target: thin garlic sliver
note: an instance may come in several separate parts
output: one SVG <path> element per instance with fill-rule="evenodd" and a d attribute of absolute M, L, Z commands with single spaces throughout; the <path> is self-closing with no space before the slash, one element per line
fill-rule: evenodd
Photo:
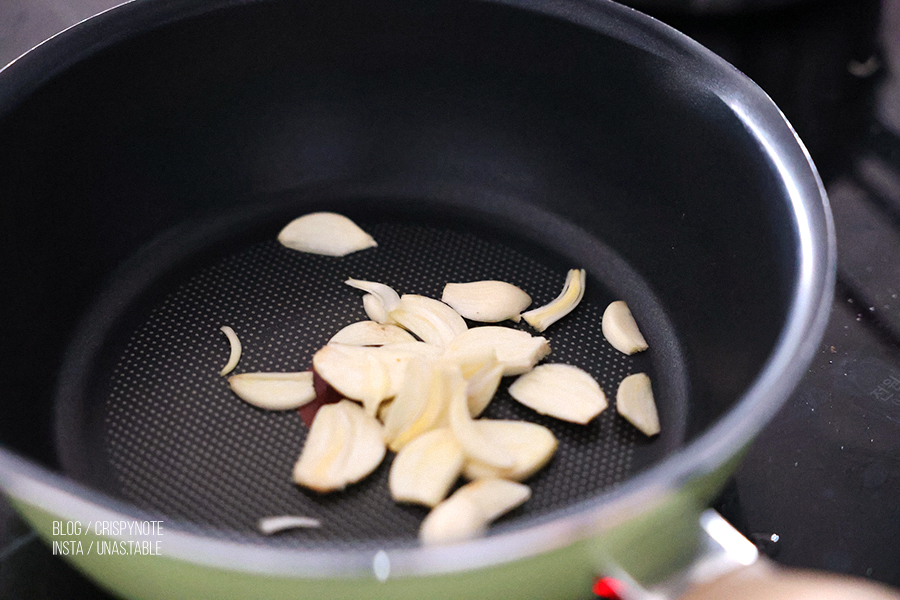
<path fill-rule="evenodd" d="M 524 421 L 477 419 L 473 424 L 482 434 L 501 446 L 514 457 L 514 463 L 506 468 L 499 468 L 474 459 L 468 460 L 462 473 L 469 479 L 498 478 L 520 481 L 528 478 L 545 466 L 554 454 L 558 446 L 558 441 L 549 429 L 541 425 Z"/>
<path fill-rule="evenodd" d="M 389 311 L 390 318 L 425 342 L 445 348 L 456 336 L 466 331 L 468 327 L 463 319 L 453 308 L 442 302 L 425 296 L 410 294 L 404 294 L 396 308 Z"/>
<path fill-rule="evenodd" d="M 585 424 L 602 412 L 608 405 L 606 397 L 596 380 L 588 373 L 577 367 L 565 364 L 544 364 L 521 376 L 509 386 L 510 396 L 539 413 L 574 423 Z"/>
<path fill-rule="evenodd" d="M 481 535 L 489 523 L 522 504 L 530 498 L 531 492 L 529 487 L 520 483 L 498 479 L 482 479 L 464 485 L 448 498 L 439 504 L 427 515 L 420 528 L 419 536 L 422 543 L 426 545 L 445 544 L 467 540 Z"/>
<path fill-rule="evenodd" d="M 296 483 L 322 493 L 339 490 L 366 477 L 380 464 L 386 454 L 381 424 L 358 405 L 348 400 L 343 400 L 335 404 L 326 404 L 320 408 L 310 428 L 305 445 L 293 470 L 293 478 Z"/>
<path fill-rule="evenodd" d="M 531 304 L 531 297 L 517 286 L 502 281 L 489 280 L 463 283 L 447 283 L 443 291 L 441 300 L 456 310 L 461 316 L 474 321 L 494 323 L 510 319 L 517 322 L 521 319 L 521 312 Z"/>
<path fill-rule="evenodd" d="M 652 391 L 651 382 L 648 376 L 644 373 L 638 373 L 627 376 L 623 379 L 618 388 L 616 398 L 616 404 L 617 412 L 648 437 L 660 433 L 660 425 L 657 410 Z"/>
<path fill-rule="evenodd" d="M 586 273 L 584 269 L 573 269 L 568 271 L 566 280 L 561 294 L 547 305 L 526 312 L 521 315 L 532 327 L 541 332 L 560 319 L 571 312 L 580 302 L 584 295 L 586 280 Z"/>
<path fill-rule="evenodd" d="M 415 338 L 405 330 L 395 325 L 379 323 L 373 320 L 353 323 L 341 329 L 328 342 L 359 346 L 380 346 L 388 344 L 407 342 L 416 342 Z"/>
<path fill-rule="evenodd" d="M 503 365 L 503 376 L 518 375 L 529 371 L 551 351 L 548 341 L 544 337 L 533 336 L 527 332 L 502 326 L 483 326 L 471 328 L 460 334 L 451 341 L 447 348 L 449 354 L 470 353 L 489 349 L 493 350 L 498 361 Z"/>
<path fill-rule="evenodd" d="M 416 503 L 432 507 L 444 499 L 461 472 L 464 461 L 463 452 L 451 430 L 445 427 L 429 431 L 417 437 L 401 448 L 393 460 L 389 476 L 389 486 L 392 497 L 395 501 Z"/>
<path fill-rule="evenodd" d="M 306 372 L 280 373 L 244 373 L 230 377 L 228 381 L 231 388 L 241 399 L 257 407 L 270 410 L 285 410 L 299 408 L 315 399 L 316 395 L 313 383 L 313 374 L 310 370 Z"/>
<path fill-rule="evenodd" d="M 292 221 L 278 234 L 278 241 L 286 247 L 303 252 L 332 256 L 343 256 L 364 249 L 377 246 L 377 242 L 350 219 L 340 214 L 328 212 L 309 213 Z"/>
<path fill-rule="evenodd" d="M 621 352 L 629 355 L 648 349 L 648 344 L 640 331 L 627 304 L 623 301 L 614 301 L 606 309 L 602 317 L 601 328 L 604 336 L 611 345 Z"/>
<path fill-rule="evenodd" d="M 241 343 L 238 337 L 232 328 L 228 326 L 223 326 L 219 329 L 225 334 L 230 346 L 230 353 L 229 358 L 226 364 L 220 372 L 221 377 L 229 373 L 236 367 L 240 359 L 242 351 Z"/>
<path fill-rule="evenodd" d="M 289 515 L 273 516 L 260 518 L 257 523 L 259 531 L 265 535 L 269 535 L 290 529 L 305 528 L 321 528 L 321 522 L 317 519 L 309 517 Z"/>

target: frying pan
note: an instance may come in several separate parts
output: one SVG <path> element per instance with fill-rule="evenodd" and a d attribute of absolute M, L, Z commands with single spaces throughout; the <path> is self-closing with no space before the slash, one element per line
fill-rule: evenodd
<path fill-rule="evenodd" d="M 502 1 L 134 0 L 50 39 L 6 68 L 0 78 L 0 179 L 3 294 L 0 488 L 48 542 L 82 542 L 65 557 L 116 594 L 129 598 L 584 597 L 596 576 L 612 574 L 650 588 L 691 562 L 703 538 L 698 518 L 756 433 L 786 399 L 817 347 L 827 316 L 834 276 L 834 239 L 824 191 L 808 154 L 775 105 L 745 77 L 693 41 L 632 9 L 604 1 Z M 624 375 L 645 370 L 653 380 L 664 431 L 648 440 L 609 409 L 587 427 L 555 422 L 511 401 L 504 383 L 487 416 L 545 423 L 561 441 L 549 467 L 529 480 L 533 499 L 501 520 L 479 541 L 421 549 L 415 535 L 426 510 L 391 502 L 385 484 L 390 458 L 370 478 L 339 493 L 318 495 L 293 486 L 289 473 L 308 431 L 296 413 L 267 413 L 240 402 L 218 374 L 229 351 L 218 327 L 232 325 L 246 348 L 238 371 L 300 370 L 339 327 L 365 317 L 358 293 L 341 283 L 347 276 L 382 281 L 402 292 L 437 296 L 447 281 L 503 279 L 526 289 L 538 307 L 558 294 L 567 268 L 586 268 L 589 290 L 576 311 L 546 331 L 553 361 L 575 364 L 591 372 L 611 398 Z M 318 209 L 346 213 L 377 239 L 379 247 L 342 258 L 303 255 L 278 246 L 274 236 L 290 219 Z M 601 337 L 602 309 L 614 298 L 628 301 L 651 346 L 633 358 L 616 353 Z M 321 519 L 323 527 L 266 538 L 255 530 L 258 517 L 297 513 Z M 153 555 L 127 555 L 110 551 L 113 540 L 147 541 Z"/>

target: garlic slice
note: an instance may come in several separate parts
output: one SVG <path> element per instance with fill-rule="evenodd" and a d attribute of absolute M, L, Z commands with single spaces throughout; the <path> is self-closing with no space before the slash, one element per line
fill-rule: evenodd
<path fill-rule="evenodd" d="M 627 304 L 623 301 L 614 301 L 606 309 L 602 317 L 601 328 L 604 336 L 611 345 L 621 352 L 629 355 L 648 349 L 648 344 L 640 331 Z"/>
<path fill-rule="evenodd" d="M 400 304 L 400 297 L 395 290 L 385 284 L 349 278 L 344 282 L 348 285 L 368 293 L 363 298 L 363 303 L 367 316 L 374 321 L 384 324 L 393 322 L 388 314 Z"/>
<path fill-rule="evenodd" d="M 380 348 L 364 346 L 351 346 L 339 344 L 329 344 L 315 353 L 312 361 L 313 367 L 320 377 L 337 390 L 342 396 L 362 402 L 369 414 L 374 415 L 382 401 L 391 396 L 390 375 L 377 354 Z"/>
<path fill-rule="evenodd" d="M 487 365 L 474 374 L 473 376 L 467 379 L 467 387 L 466 392 L 469 412 L 472 417 L 477 417 L 485 410 L 492 400 L 495 395 L 501 381 L 503 374 L 503 367 L 498 361 L 495 364 Z"/>
<path fill-rule="evenodd" d="M 224 376 L 231 372 L 237 365 L 240 359 L 242 351 L 242 346 L 240 341 L 233 329 L 228 326 L 222 326 L 220 329 L 225 335 L 229 342 L 230 348 L 230 353 L 229 358 L 226 364 L 220 372 L 220 376 Z"/>
<path fill-rule="evenodd" d="M 617 412 L 648 437 L 660 433 L 660 425 L 657 410 L 652 391 L 651 382 L 648 376 L 644 373 L 638 373 L 627 376 L 623 379 L 618 388 L 616 398 L 616 404 Z"/>
<path fill-rule="evenodd" d="M 426 545 L 445 544 L 467 540 L 481 535 L 489 523 L 522 504 L 531 497 L 531 489 L 524 484 L 498 479 L 482 479 L 464 485 L 448 498 L 436 506 L 425 518 L 420 528 L 419 536 L 422 543 Z"/>
<path fill-rule="evenodd" d="M 576 307 L 583 297 L 586 283 L 586 271 L 582 269 L 573 269 L 568 271 L 563 290 L 559 296 L 545 306 L 531 310 L 522 314 L 523 319 L 541 333 L 554 323 L 569 313 Z"/>
<path fill-rule="evenodd" d="M 483 512 L 474 500 L 464 495 L 456 498 L 455 494 L 434 507 L 425 518 L 420 526 L 419 537 L 423 545 L 449 544 L 479 537 L 483 534 L 488 524 Z"/>
<path fill-rule="evenodd" d="M 295 483 L 322 493 L 339 490 L 367 476 L 380 464 L 385 455 L 382 427 L 376 419 L 365 413 L 360 406 L 348 400 L 343 400 L 337 403 L 325 405 L 320 408 L 308 433 L 307 439 L 299 458 L 293 469 L 293 478 Z"/>
<path fill-rule="evenodd" d="M 321 522 L 317 519 L 309 517 L 288 515 L 282 516 L 275 516 L 260 518 L 257 523 L 258 529 L 265 535 L 269 535 L 290 529 L 303 528 L 321 528 Z"/>
<path fill-rule="evenodd" d="M 563 420 L 581 424 L 586 424 L 604 410 L 608 404 L 604 393 L 592 376 L 578 367 L 565 364 L 546 364 L 535 367 L 532 371 L 521 376 L 509 386 L 509 392 L 514 399 L 538 412 Z"/>
<path fill-rule="evenodd" d="M 464 319 L 452 308 L 443 302 L 425 296 L 410 294 L 404 294 L 396 308 L 389 310 L 389 315 L 394 321 L 426 342 L 445 348 L 455 337 L 468 329 Z"/>
<path fill-rule="evenodd" d="M 341 329 L 329 340 L 330 344 L 336 343 L 359 346 L 381 346 L 387 344 L 406 342 L 416 342 L 415 338 L 405 330 L 395 325 L 379 323 L 373 320 L 353 323 Z"/>
<path fill-rule="evenodd" d="M 343 256 L 364 249 L 377 246 L 377 242 L 350 219 L 340 214 L 329 212 L 317 212 L 302 216 L 290 222 L 278 235 L 278 241 L 286 247 L 303 252 L 332 256 Z"/>
<path fill-rule="evenodd" d="M 414 358 L 433 359 L 440 357 L 443 353 L 442 349 L 434 345 L 416 341 L 410 342 L 400 342 L 381 346 L 375 354 L 388 373 L 389 383 L 385 393 L 388 398 L 396 396 L 403 384 L 408 363 Z"/>
<path fill-rule="evenodd" d="M 403 384 L 407 364 L 414 358 L 436 358 L 442 354 L 442 349 L 422 342 L 415 341 L 390 344 L 378 347 L 372 346 L 353 346 L 341 344 L 328 344 L 313 355 L 313 367 L 320 377 L 334 388 L 344 397 L 360 401 L 370 415 L 375 415 L 379 406 L 383 401 L 396 395 Z"/>
<path fill-rule="evenodd" d="M 502 281 L 489 280 L 463 283 L 448 283 L 444 288 L 441 300 L 456 310 L 461 316 L 474 321 L 493 323 L 511 319 L 517 323 L 521 318 L 521 312 L 531 304 L 531 297 L 517 286 Z"/>
<path fill-rule="evenodd" d="M 456 352 L 446 351 L 444 357 L 444 361 L 457 365 L 460 369 L 467 383 L 466 392 L 469 411 L 472 417 L 476 417 L 481 414 L 492 400 L 498 388 L 503 375 L 503 366 L 497 359 L 496 354 L 492 348 L 472 348 L 466 347 Z"/>
<path fill-rule="evenodd" d="M 471 328 L 455 337 L 447 347 L 447 352 L 455 354 L 476 352 L 480 350 L 489 349 L 493 350 L 498 360 L 503 366 L 503 376 L 522 374 L 530 370 L 551 351 L 546 338 L 533 336 L 527 332 L 501 326 L 483 326 Z"/>
<path fill-rule="evenodd" d="M 403 382 L 386 417 L 384 427 L 384 438 L 389 448 L 395 452 L 421 434 L 448 424 L 447 410 L 453 398 L 460 395 L 465 399 L 466 383 L 458 368 L 453 368 L 436 361 L 417 357 L 410 360 L 407 366 Z"/>
<path fill-rule="evenodd" d="M 294 482 L 322 493 L 344 488 L 347 483 L 342 470 L 349 457 L 353 438 L 352 424 L 345 408 L 337 406 L 349 401 L 343 400 L 334 404 L 323 405 L 318 411 L 309 431 L 298 461 L 295 463 L 292 474 Z"/>
<path fill-rule="evenodd" d="M 498 468 L 505 469 L 511 468 L 515 463 L 515 458 L 505 447 L 490 436 L 488 432 L 475 426 L 476 422 L 469 413 L 467 399 L 464 393 L 452 397 L 448 409 L 449 419 L 452 430 L 464 453 L 468 457 Z"/>
<path fill-rule="evenodd" d="M 364 310 L 366 314 L 372 321 L 383 324 L 387 324 L 392 321 L 387 312 L 381 299 L 377 296 L 368 292 L 362 298 Z"/>
<path fill-rule="evenodd" d="M 513 456 L 515 462 L 508 468 L 499 468 L 474 459 L 468 460 L 463 469 L 464 474 L 468 479 L 497 478 L 519 481 L 525 480 L 545 466 L 553 456 L 558 446 L 558 441 L 549 429 L 541 425 L 524 421 L 498 420 L 483 419 L 474 421 L 474 425 L 486 437 L 502 447 Z"/>
<path fill-rule="evenodd" d="M 244 373 L 230 377 L 228 381 L 231 388 L 238 397 L 252 405 L 269 410 L 285 410 L 298 408 L 307 404 L 317 398 L 313 383 L 313 372 L 280 373 Z"/>
<path fill-rule="evenodd" d="M 503 377 L 503 366 L 497 358 L 496 353 L 492 350 L 488 350 L 486 359 L 462 365 L 463 375 L 466 379 L 466 397 L 469 408 L 469 413 L 474 418 L 484 412 L 493 399 L 500 385 L 500 381 Z M 476 365 L 479 369 L 470 374 L 466 369 L 471 369 Z"/>
<path fill-rule="evenodd" d="M 411 502 L 433 507 L 445 498 L 461 472 L 464 460 L 463 452 L 451 430 L 445 427 L 429 431 L 417 437 L 401 448 L 393 460 L 389 477 L 389 487 L 393 499 L 398 502 Z"/>

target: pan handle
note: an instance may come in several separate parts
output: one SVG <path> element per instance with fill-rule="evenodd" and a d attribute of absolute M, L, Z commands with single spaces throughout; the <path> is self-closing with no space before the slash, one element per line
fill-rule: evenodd
<path fill-rule="evenodd" d="M 679 600 L 900 600 L 900 592 L 861 578 L 804 570 L 779 567 L 767 558 L 760 558 L 751 565 L 742 567 L 708 582 L 695 585 Z"/>
<path fill-rule="evenodd" d="M 699 554 L 688 568 L 653 586 L 644 587 L 620 572 L 615 575 L 622 585 L 617 595 L 623 600 L 735 600 L 900 600 L 900 591 L 864 579 L 842 575 L 781 567 L 759 553 L 756 547 L 714 510 L 706 510 L 700 516 L 699 523 L 701 531 Z"/>

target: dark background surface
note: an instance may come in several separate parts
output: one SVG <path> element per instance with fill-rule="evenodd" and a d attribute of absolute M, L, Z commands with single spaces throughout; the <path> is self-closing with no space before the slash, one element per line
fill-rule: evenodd
<path fill-rule="evenodd" d="M 900 268 L 900 0 L 807 0 L 754 2 L 642 0 L 647 11 L 687 33 L 740 68 L 772 96 L 805 141 L 829 191 L 838 235 L 839 271 L 832 316 L 820 350 L 798 390 L 762 434 L 716 504 L 724 516 L 779 563 L 868 577 L 900 588 Z M 107 597 L 51 553 L 5 503 L 0 500 L 0 599 L 95 599 Z M 5 64 L 46 37 L 115 3 L 108 0 L 0 0 L 0 64 Z"/>

